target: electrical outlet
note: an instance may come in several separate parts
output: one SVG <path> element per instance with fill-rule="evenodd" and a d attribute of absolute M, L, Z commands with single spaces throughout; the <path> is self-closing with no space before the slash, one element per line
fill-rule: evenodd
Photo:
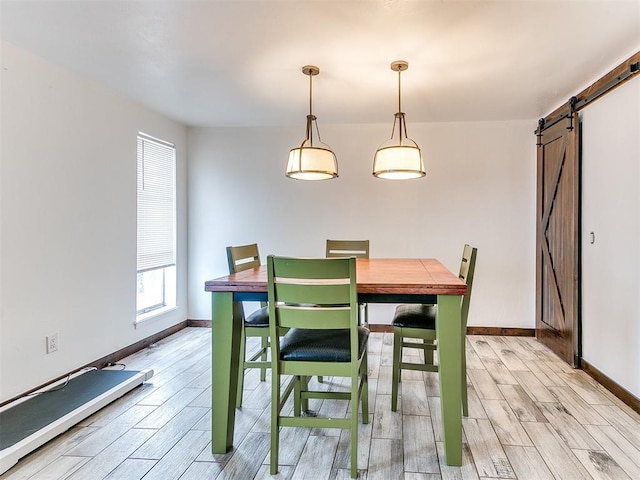
<path fill-rule="evenodd" d="M 59 335 L 57 332 L 53 334 L 46 337 L 46 353 L 49 354 L 54 352 L 58 350 L 59 346 Z"/>

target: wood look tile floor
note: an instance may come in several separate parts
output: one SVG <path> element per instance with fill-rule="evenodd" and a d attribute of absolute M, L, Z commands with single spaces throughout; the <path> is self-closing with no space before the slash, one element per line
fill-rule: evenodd
<path fill-rule="evenodd" d="M 437 374 L 404 371 L 398 413 L 390 411 L 392 334 L 373 333 L 369 343 L 369 371 L 370 423 L 360 426 L 358 460 L 359 478 L 371 480 L 505 479 L 640 479 L 640 416 L 581 371 L 571 369 L 534 338 L 474 336 L 467 337 L 469 397 L 469 417 L 463 420 L 463 467 L 451 467 L 444 464 Z M 210 452 L 211 409 L 211 374 L 210 329 L 188 328 L 122 361 L 130 369 L 154 368 L 155 377 L 28 456 L 3 475 L 0 479 L 146 480 L 261 479 L 349 479 L 348 432 L 325 429 L 285 428 L 281 436 L 280 473 L 271 478 L 268 467 L 270 382 L 259 382 L 257 369 L 247 372 L 243 408 L 237 411 L 233 452 L 219 456 Z M 315 401 L 310 408 L 334 415 L 344 415 L 350 406 L 344 401 L 332 404 Z M 325 383 L 340 387 L 340 379 L 325 378 Z"/>

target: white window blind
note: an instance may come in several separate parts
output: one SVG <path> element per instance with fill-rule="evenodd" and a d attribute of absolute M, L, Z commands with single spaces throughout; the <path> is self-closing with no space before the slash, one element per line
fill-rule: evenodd
<path fill-rule="evenodd" d="M 137 143 L 137 271 L 141 272 L 175 265 L 176 212 L 175 179 L 175 146 L 139 133 Z"/>

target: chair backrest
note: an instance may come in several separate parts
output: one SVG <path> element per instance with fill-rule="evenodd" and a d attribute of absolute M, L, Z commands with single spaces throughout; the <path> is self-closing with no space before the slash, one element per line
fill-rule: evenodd
<path fill-rule="evenodd" d="M 354 256 L 358 258 L 369 258 L 369 240 L 328 240 L 326 242 L 326 257 L 339 257 Z"/>
<path fill-rule="evenodd" d="M 357 351 L 357 312 L 356 265 L 354 257 L 332 258 L 302 258 L 280 257 L 269 255 L 267 260 L 268 276 L 268 298 L 270 318 L 271 338 L 277 338 L 282 334 L 281 329 L 295 328 L 312 329 L 351 329 L 352 351 Z"/>
<path fill-rule="evenodd" d="M 230 246 L 226 248 L 229 269 L 229 273 L 231 274 L 261 266 L 257 243 L 239 246 Z"/>
<path fill-rule="evenodd" d="M 237 246 L 228 246 L 226 249 L 229 269 L 229 273 L 232 274 L 258 267 L 261 265 L 258 248 L 258 244 L 252 244 Z M 241 303 L 240 305 L 243 321 L 245 317 L 243 305 Z M 265 307 L 266 303 L 260 302 L 261 307 Z"/>
<path fill-rule="evenodd" d="M 459 278 L 465 282 L 467 286 L 467 293 L 463 296 L 461 308 L 461 314 L 464 327 L 466 328 L 468 315 L 475 268 L 477 252 L 477 248 L 469 246 L 467 243 L 464 247 L 459 274 Z"/>

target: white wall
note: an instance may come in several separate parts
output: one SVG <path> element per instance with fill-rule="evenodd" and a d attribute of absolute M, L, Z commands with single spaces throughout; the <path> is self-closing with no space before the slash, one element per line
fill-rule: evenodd
<path fill-rule="evenodd" d="M 186 319 L 186 128 L 27 52 L 4 42 L 2 48 L 1 115 L 1 169 L 0 346 L 0 401 L 5 400 Z M 178 308 L 172 312 L 135 327 L 136 217 L 136 135 L 139 130 L 176 144 L 178 165 Z M 45 336 L 59 331 L 60 350 L 48 355 L 45 351 Z"/>
<path fill-rule="evenodd" d="M 303 139 L 303 117 L 296 128 L 189 128 L 189 318 L 210 319 L 210 297 L 204 291 L 204 281 L 227 273 L 225 246 L 258 242 L 263 262 L 268 254 L 323 256 L 326 238 L 367 238 L 371 240 L 371 255 L 375 257 L 436 257 L 457 273 L 464 242 L 479 248 L 469 325 L 534 328 L 535 302 L 535 120 L 474 123 L 409 124 L 409 132 L 423 150 L 428 172 L 426 178 L 402 182 L 389 181 L 373 178 L 371 172 L 373 154 L 377 146 L 388 137 L 392 125 L 326 125 L 319 119 L 322 138 L 337 153 L 340 175 L 338 179 L 321 182 L 301 182 L 285 178 L 284 169 L 288 150 Z M 388 323 L 392 315 L 391 306 L 375 306 L 370 313 L 373 322 Z"/>
<path fill-rule="evenodd" d="M 583 183 L 582 200 L 582 355 L 585 360 L 640 399 L 640 249 L 640 163 L 640 80 L 633 79 L 582 110 L 583 155 L 582 160 Z M 595 243 L 590 243 L 590 231 L 595 233 Z"/>
<path fill-rule="evenodd" d="M 474 123 L 409 124 L 411 135 L 423 147 L 429 177 L 404 183 L 375 179 L 370 175 L 373 151 L 390 133 L 390 125 L 326 125 L 319 121 L 324 140 L 338 152 L 340 179 L 317 183 L 297 182 L 284 178 L 283 170 L 288 150 L 302 139 L 303 123 L 291 128 L 190 128 L 188 173 L 186 128 L 23 50 L 3 42 L 1 79 L 0 274 L 0 402 L 186 319 L 189 300 L 189 318 L 210 319 L 209 295 L 203 292 L 203 281 L 227 273 L 224 246 L 257 241 L 264 257 L 268 254 L 323 255 L 325 238 L 370 238 L 373 257 L 434 256 L 456 271 L 463 243 L 468 242 L 480 248 L 470 319 L 470 325 L 517 327 L 534 327 L 535 181 L 535 120 Z M 178 151 L 178 310 L 135 327 L 135 137 L 139 130 L 175 143 Z M 374 322 L 387 323 L 391 315 L 390 307 L 376 306 L 370 311 Z M 60 333 L 60 351 L 46 355 L 45 335 Z M 189 279 L 187 275 L 187 199 L 189 204 Z"/>

